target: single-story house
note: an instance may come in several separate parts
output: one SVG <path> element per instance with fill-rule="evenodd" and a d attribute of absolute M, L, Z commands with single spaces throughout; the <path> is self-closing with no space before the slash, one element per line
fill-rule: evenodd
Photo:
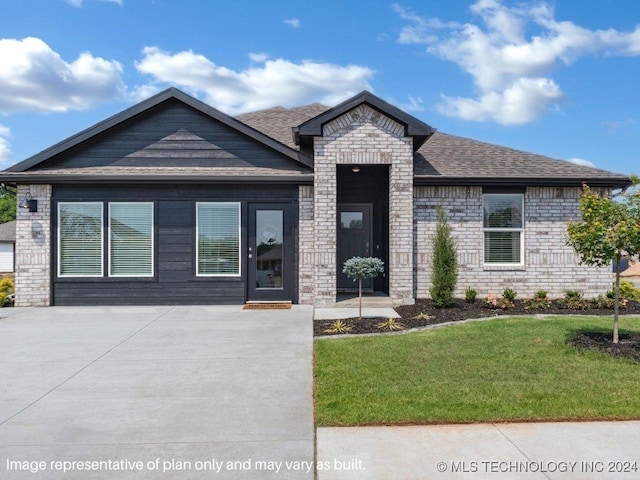
<path fill-rule="evenodd" d="M 16 232 L 16 305 L 205 304 L 240 304 L 250 301 L 283 301 L 320 306 L 335 304 L 338 292 L 353 290 L 354 284 L 342 274 L 342 262 L 353 256 L 377 256 L 384 261 L 386 273 L 366 283 L 365 289 L 387 296 L 395 304 L 406 304 L 429 295 L 432 239 L 438 205 L 443 207 L 457 243 L 460 269 L 458 296 L 469 286 L 484 295 L 512 287 L 523 297 L 543 288 L 555 297 L 572 288 L 593 296 L 610 288 L 611 269 L 580 266 L 573 250 L 565 245 L 567 220 L 579 218 L 578 202 L 583 182 L 604 192 L 631 184 L 627 176 L 443 133 L 366 91 L 332 108 L 317 104 L 294 108 L 274 108 L 233 118 L 172 87 L 1 172 L 0 181 L 17 187 L 19 203 Z"/>
<path fill-rule="evenodd" d="M 0 273 L 10 273 L 14 272 L 15 265 L 14 260 L 16 229 L 16 221 L 11 221 L 1 224 L 0 225 Z"/>

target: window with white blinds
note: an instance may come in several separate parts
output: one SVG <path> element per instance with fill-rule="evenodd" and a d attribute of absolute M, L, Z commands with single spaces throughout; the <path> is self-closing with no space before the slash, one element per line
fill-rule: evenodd
<path fill-rule="evenodd" d="M 222 203 L 203 203 L 199 202 L 196 204 L 197 216 L 197 276 L 240 276 L 240 204 L 228 202 Z"/>
<path fill-rule="evenodd" d="M 524 261 L 523 251 L 524 235 L 524 194 L 484 194 L 484 264 L 522 265 Z"/>
<path fill-rule="evenodd" d="M 109 204 L 109 276 L 153 277 L 153 202 L 114 202 Z"/>
<path fill-rule="evenodd" d="M 70 277 L 90 277 L 103 275 L 103 203 L 86 202 L 72 203 L 60 202 L 58 206 L 58 275 Z"/>

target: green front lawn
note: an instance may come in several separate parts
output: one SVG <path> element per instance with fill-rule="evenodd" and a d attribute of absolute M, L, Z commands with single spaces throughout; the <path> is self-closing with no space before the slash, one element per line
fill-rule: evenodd
<path fill-rule="evenodd" d="M 580 330 L 611 331 L 612 318 L 568 317 L 549 317 L 544 319 L 524 318 L 503 318 L 442 328 L 418 333 L 360 338 L 315 340 L 315 394 L 316 424 L 322 426 L 337 425 L 390 424 L 445 422 L 474 422 L 565 419 L 640 419 L 640 365 L 627 360 L 614 359 L 602 353 L 578 351 L 565 343 L 568 337 Z M 621 332 L 640 331 L 640 318 L 620 318 Z"/>

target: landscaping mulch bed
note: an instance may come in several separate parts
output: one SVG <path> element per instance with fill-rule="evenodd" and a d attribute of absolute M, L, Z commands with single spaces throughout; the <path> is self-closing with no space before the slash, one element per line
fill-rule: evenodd
<path fill-rule="evenodd" d="M 640 363 L 640 334 L 634 333 L 630 334 L 624 333 L 619 333 L 619 344 L 612 343 L 612 332 L 583 332 L 576 335 L 569 340 L 569 343 L 577 348 L 582 349 L 598 350 L 617 358 L 625 358 Z"/>
<path fill-rule="evenodd" d="M 402 325 L 402 330 L 470 319 L 503 316 L 546 314 L 569 315 L 590 315 L 609 316 L 614 314 L 612 309 L 589 308 L 577 310 L 562 308 L 553 300 L 549 308 L 541 309 L 534 309 L 526 308 L 524 301 L 515 300 L 513 307 L 508 309 L 495 309 L 486 307 L 482 301 L 468 303 L 463 300 L 458 300 L 453 308 L 436 308 L 431 300 L 417 300 L 414 305 L 399 306 L 394 309 L 402 317 L 396 321 Z M 620 342 L 616 346 L 612 342 L 612 333 L 608 326 L 605 332 L 580 332 L 567 341 L 579 349 L 597 349 L 609 354 L 614 357 L 621 357 L 630 359 L 640 363 L 640 334 L 620 333 Z M 377 325 L 388 319 L 379 318 L 351 318 L 342 320 L 349 329 L 348 335 L 355 335 L 369 333 L 387 333 Z M 314 321 L 314 336 L 336 335 L 325 332 L 333 324 L 332 320 Z M 640 315 L 640 302 L 629 301 L 625 308 L 620 309 L 620 315 L 627 315 L 631 314 Z"/>

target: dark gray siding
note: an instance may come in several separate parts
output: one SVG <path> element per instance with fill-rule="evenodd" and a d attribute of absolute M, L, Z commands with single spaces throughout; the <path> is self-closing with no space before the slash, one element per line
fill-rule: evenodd
<path fill-rule="evenodd" d="M 105 166 L 224 167 L 236 167 L 249 166 L 300 171 L 301 165 L 241 133 L 178 101 L 165 102 L 138 115 L 93 140 L 82 144 L 41 164 L 38 168 L 75 168 Z"/>
<path fill-rule="evenodd" d="M 298 191 L 297 186 L 261 186 L 239 185 L 234 186 L 176 185 L 166 187 L 150 185 L 128 186 L 105 186 L 97 187 L 85 186 L 55 186 L 53 192 L 54 210 L 52 215 L 53 301 L 55 305 L 128 305 L 163 304 L 242 304 L 245 300 L 246 261 L 242 259 L 242 274 L 241 278 L 225 277 L 195 277 L 195 201 L 239 201 L 242 205 L 242 224 L 241 257 L 247 244 L 247 206 L 250 201 L 289 202 L 293 205 L 294 236 L 297 240 L 297 203 Z M 103 278 L 57 278 L 57 203 L 61 201 L 153 201 L 155 214 L 155 277 L 143 279 Z"/>

